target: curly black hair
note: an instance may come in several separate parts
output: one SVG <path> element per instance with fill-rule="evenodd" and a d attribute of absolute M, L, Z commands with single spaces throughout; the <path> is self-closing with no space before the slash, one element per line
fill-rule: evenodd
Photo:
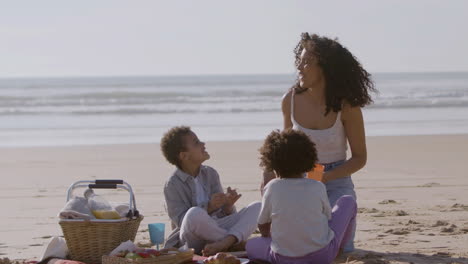
<path fill-rule="evenodd" d="M 289 178 L 310 171 L 318 160 L 315 145 L 304 132 L 288 129 L 281 132 L 278 129 L 270 133 L 265 140 L 263 146 L 259 149 L 260 153 L 260 166 L 270 171 L 273 170 L 283 178 Z"/>
<path fill-rule="evenodd" d="M 180 168 L 181 167 L 179 156 L 180 152 L 185 151 L 185 147 L 184 136 L 188 135 L 188 134 L 192 133 L 191 128 L 187 126 L 180 126 L 172 128 L 164 134 L 161 140 L 160 146 L 163 154 L 168 162 Z"/>
<path fill-rule="evenodd" d="M 341 111 L 343 102 L 344 101 L 354 107 L 358 106 L 363 107 L 373 102 L 369 92 L 377 92 L 371 79 L 371 75 L 367 72 L 349 50 L 341 45 L 337 39 L 332 39 L 314 34 L 311 36 L 307 33 L 302 33 L 300 41 L 294 49 L 296 68 L 300 63 L 300 56 L 306 45 L 310 42 L 313 48 L 312 52 L 317 58 L 319 67 L 322 69 L 325 80 L 325 93 L 326 107 L 325 116 L 332 110 L 335 112 Z M 302 93 L 308 89 L 299 85 L 298 79 L 292 88 L 296 94 Z"/>

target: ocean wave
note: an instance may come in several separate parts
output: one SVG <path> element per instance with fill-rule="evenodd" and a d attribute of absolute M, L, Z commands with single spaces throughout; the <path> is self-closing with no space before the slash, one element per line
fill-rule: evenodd
<path fill-rule="evenodd" d="M 56 107 L 0 107 L 0 116 L 29 115 L 137 115 L 160 114 L 178 114 L 182 113 L 193 114 L 205 113 L 209 114 L 214 113 L 233 113 L 280 112 L 280 106 L 279 102 L 264 102 L 260 103 L 254 102 L 249 103 L 243 102 L 238 104 L 231 102 L 229 104 L 217 103 L 212 105 L 206 104 L 170 104 L 148 105 L 109 106 L 100 105 L 98 106 L 90 106 L 82 107 L 78 106 Z M 375 109 L 385 109 L 392 108 L 396 109 L 403 108 L 436 108 L 459 107 L 468 107 L 468 100 L 462 101 L 437 101 L 429 102 L 425 101 L 415 102 L 404 102 L 400 101 L 382 102 L 368 106 L 366 108 Z"/>
<path fill-rule="evenodd" d="M 260 86 L 274 84 L 279 84 L 290 85 L 296 76 L 289 74 L 275 75 L 230 75 L 208 76 L 151 76 L 129 77 L 99 77 L 43 78 L 38 78 L 4 79 L 0 80 L 0 89 L 23 89 L 32 90 L 44 88 L 51 88 L 73 90 L 88 88 L 100 88 L 107 89 L 145 87 L 149 88 L 172 87 L 208 87 L 215 86 L 220 87 L 238 85 L 249 85 L 251 84 Z"/>
<path fill-rule="evenodd" d="M 195 104 L 199 105 L 208 104 L 230 104 L 235 103 L 239 104 L 256 102 L 261 103 L 269 102 L 274 103 L 280 103 L 282 97 L 282 93 L 270 93 L 250 94 L 233 93 L 229 94 L 220 94 L 209 96 L 194 96 L 182 95 L 162 97 L 145 95 L 137 96 L 106 96 L 98 97 L 94 96 L 84 97 L 54 97 L 34 98 L 30 97 L 26 98 L 20 97 L 0 97 L 0 106 L 12 108 L 33 107 L 75 107 L 112 106 L 117 107 L 121 106 L 144 105 L 178 105 L 183 106 L 189 104 Z M 389 107 L 393 106 L 397 107 L 402 106 L 408 107 L 433 106 L 463 106 L 468 100 L 468 92 L 454 92 L 450 93 L 418 95 L 406 95 L 392 94 L 375 98 L 375 102 L 374 107 Z"/>
<path fill-rule="evenodd" d="M 32 98 L 10 97 L 0 97 L 0 105 L 4 107 L 14 107 L 35 106 L 39 107 L 44 106 L 58 107 L 77 106 L 92 106 L 109 105 L 118 106 L 135 105 L 150 104 L 154 105 L 163 104 L 211 104 L 215 103 L 263 102 L 268 101 L 275 102 L 280 100 L 281 96 L 279 95 L 272 96 L 264 95 L 251 95 L 251 96 L 232 93 L 234 94 L 220 94 L 213 96 L 189 96 L 185 95 L 181 96 L 170 96 L 166 97 L 152 96 L 139 96 L 127 97 L 123 96 L 117 97 L 103 96 L 99 98 L 93 97 L 74 97 Z"/>
<path fill-rule="evenodd" d="M 17 110 L 13 109 L 9 110 L 0 110 L 0 116 L 23 115 L 137 115 L 160 114 L 181 114 L 185 113 L 190 114 L 209 113 L 244 113 L 267 112 L 275 112 L 279 111 L 279 107 L 264 109 L 254 108 L 242 108 L 220 109 L 208 109 L 204 110 L 188 109 L 173 110 L 155 109 L 125 109 L 103 110 L 96 110 L 74 111 L 65 112 L 61 111 L 37 111 Z"/>
<path fill-rule="evenodd" d="M 468 107 L 468 99 L 463 100 L 423 100 L 401 101 L 387 101 L 375 103 L 368 106 L 370 108 L 433 108 L 456 107 Z"/>
<path fill-rule="evenodd" d="M 53 115 L 57 114 L 74 115 L 120 115 L 187 113 L 232 113 L 280 111 L 281 98 L 291 85 L 293 79 L 291 75 L 282 75 L 276 76 L 261 75 L 253 76 L 146 77 L 124 78 L 92 78 L 44 79 L 0 80 L 0 115 Z M 369 108 L 403 108 L 468 107 L 468 73 L 458 73 L 456 74 L 402 74 L 376 75 L 376 88 L 381 92 L 374 97 L 375 103 Z"/>

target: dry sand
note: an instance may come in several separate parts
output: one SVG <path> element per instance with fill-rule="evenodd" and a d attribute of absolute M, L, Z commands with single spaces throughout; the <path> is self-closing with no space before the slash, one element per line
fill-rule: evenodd
<path fill-rule="evenodd" d="M 338 259 L 337 263 L 468 263 L 468 175 L 465 167 L 468 162 L 468 135 L 452 135 L 446 136 L 368 137 L 368 165 L 353 176 L 358 196 L 359 212 L 356 240 L 357 252 L 346 258 Z M 169 231 L 169 221 L 165 212 L 162 189 L 166 179 L 174 170 L 163 158 L 156 143 L 137 145 L 122 145 L 67 147 L 50 147 L 1 149 L 0 172 L 1 177 L 0 194 L 1 207 L 0 244 L 0 258 L 37 260 L 41 255 L 51 236 L 62 235 L 56 216 L 64 204 L 67 187 L 74 181 L 105 178 L 122 178 L 132 185 L 136 194 L 138 209 L 145 215 L 136 240 L 143 243 L 149 243 L 147 223 L 166 222 L 166 236 Z M 258 148 L 262 142 L 207 142 L 207 148 L 212 157 L 206 164 L 217 168 L 224 186 L 236 187 L 243 195 L 238 204 L 242 206 L 260 199 L 259 188 L 261 171 L 258 167 Z M 125 192 L 114 192 L 110 199 L 126 199 Z"/>

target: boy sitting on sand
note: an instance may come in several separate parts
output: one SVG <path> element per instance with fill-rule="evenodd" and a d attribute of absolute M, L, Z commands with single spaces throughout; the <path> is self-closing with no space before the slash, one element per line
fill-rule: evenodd
<path fill-rule="evenodd" d="M 317 160 L 316 147 L 302 131 L 286 130 L 282 132 L 274 131 L 268 136 L 260 150 L 261 158 L 261 166 L 268 170 L 273 170 L 279 177 L 269 182 L 264 188 L 264 192 L 261 211 L 258 220 L 258 226 L 262 237 L 252 239 L 247 242 L 246 248 L 249 259 L 266 261 L 279 264 L 284 263 L 317 263 L 324 264 L 331 263 L 337 255 L 340 248 L 350 237 L 351 228 L 356 216 L 357 209 L 356 202 L 352 196 L 347 195 L 339 198 L 332 211 L 329 204 L 326 189 L 323 183 L 310 179 L 304 178 L 305 172 L 310 171 Z"/>
<path fill-rule="evenodd" d="M 189 248 L 194 248 L 196 253 L 202 253 L 207 256 L 226 250 L 236 243 L 247 240 L 256 228 L 256 224 L 261 205 L 258 201 L 237 212 L 234 205 L 241 195 L 229 187 L 225 193 L 221 185 L 218 173 L 211 167 L 201 164 L 210 158 L 205 149 L 205 143 L 200 141 L 190 128 L 185 126 L 171 128 L 163 137 L 161 141 L 161 149 L 167 161 L 176 166 L 176 170 L 166 183 L 164 189 L 166 208 L 174 230 L 168 238 L 165 247 L 178 247 L 187 244 Z"/>

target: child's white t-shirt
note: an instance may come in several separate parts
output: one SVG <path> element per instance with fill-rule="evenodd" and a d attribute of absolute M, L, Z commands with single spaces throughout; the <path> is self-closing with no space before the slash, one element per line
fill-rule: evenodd
<path fill-rule="evenodd" d="M 271 249 L 280 255 L 294 257 L 303 256 L 318 250 L 325 246 L 331 241 L 334 236 L 334 232 L 328 227 L 328 220 L 331 219 L 331 210 L 325 187 L 323 183 L 311 179 L 303 178 L 286 178 L 282 179 L 275 179 L 269 182 L 264 188 L 264 193 L 261 210 L 258 221 L 259 225 L 271 222 L 271 236 L 272 238 Z"/>

